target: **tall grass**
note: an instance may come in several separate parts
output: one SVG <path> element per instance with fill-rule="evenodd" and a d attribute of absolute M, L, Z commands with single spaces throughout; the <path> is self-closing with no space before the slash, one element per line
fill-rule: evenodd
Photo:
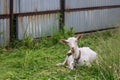
<path fill-rule="evenodd" d="M 60 62 L 64 61 L 65 55 L 66 57 L 66 52 L 68 51 L 69 47 L 59 42 L 59 39 L 64 38 L 66 38 L 74 35 L 72 30 L 69 32 L 64 32 L 64 34 L 60 33 L 58 33 L 52 37 L 50 38 L 45 37 L 40 40 L 34 41 L 30 38 L 26 38 L 25 40 L 19 42 L 19 41 L 14 42 L 13 45 L 14 45 L 13 49 L 9 51 L 2 49 L 0 49 L 0 80 L 120 80 L 120 48 L 120 36 L 119 38 L 120 33 L 120 29 L 116 29 L 118 30 L 113 30 L 98 32 L 93 33 L 84 35 L 78 44 L 80 47 L 87 46 L 91 48 L 97 52 L 99 57 L 99 66 L 95 64 L 93 64 L 91 68 L 85 66 L 79 67 L 77 67 L 77 69 L 72 71 L 64 67 L 56 67 L 55 65 Z"/>

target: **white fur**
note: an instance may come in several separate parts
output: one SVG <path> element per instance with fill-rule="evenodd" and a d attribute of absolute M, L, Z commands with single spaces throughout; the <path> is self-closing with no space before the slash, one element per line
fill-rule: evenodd
<path fill-rule="evenodd" d="M 65 44 L 69 45 L 70 49 L 68 52 L 69 54 L 70 52 L 74 55 L 67 56 L 64 62 L 62 63 L 57 64 L 57 66 L 62 65 L 63 65 L 67 62 L 68 62 L 67 66 L 68 64 L 68 68 L 73 69 L 74 69 L 74 63 L 75 65 L 74 60 L 75 58 L 76 60 L 79 56 L 80 53 L 81 55 L 79 61 L 78 59 L 78 64 L 81 66 L 85 65 L 90 66 L 91 66 L 91 63 L 95 61 L 97 62 L 97 53 L 88 47 L 86 47 L 78 48 L 77 42 L 80 38 L 81 36 L 76 37 L 78 38 L 72 37 L 71 37 L 66 40 L 62 40 L 62 42 L 67 43 Z"/>
<path fill-rule="evenodd" d="M 69 56 L 67 55 L 63 63 L 58 63 L 57 66 L 62 66 L 66 64 L 67 66 L 66 67 L 72 70 L 74 69 L 74 59 L 72 55 Z M 68 51 L 69 54 L 71 51 Z"/>
<path fill-rule="evenodd" d="M 80 66 L 85 65 L 91 66 L 91 63 L 97 59 L 97 55 L 96 52 L 95 52 L 88 47 L 83 47 L 78 49 L 81 51 L 81 57 L 78 62 Z"/>

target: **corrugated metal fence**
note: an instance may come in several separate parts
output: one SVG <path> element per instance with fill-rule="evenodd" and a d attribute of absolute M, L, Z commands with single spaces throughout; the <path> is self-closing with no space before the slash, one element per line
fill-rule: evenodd
<path fill-rule="evenodd" d="M 9 21 L 9 15 L 8 17 L 9 13 L 9 0 L 0 0 L 0 46 L 3 46 L 8 44 L 9 42 L 10 37 L 9 34 L 10 30 Z"/>
<path fill-rule="evenodd" d="M 74 29 L 76 33 L 104 29 L 111 28 L 120 23 L 120 0 L 0 0 L 0 46 L 4 46 L 8 45 L 9 41 L 10 41 L 13 39 L 13 35 L 16 35 L 18 39 L 22 40 L 24 37 L 25 36 L 30 36 L 30 35 L 34 38 L 36 38 L 44 36 L 49 36 L 53 34 L 55 32 L 62 28 L 62 24 L 65 24 L 68 30 L 70 27 L 74 27 Z M 15 18 L 16 22 L 16 33 L 18 34 L 13 34 L 13 18 Z M 61 14 L 59 19 L 59 13 Z"/>

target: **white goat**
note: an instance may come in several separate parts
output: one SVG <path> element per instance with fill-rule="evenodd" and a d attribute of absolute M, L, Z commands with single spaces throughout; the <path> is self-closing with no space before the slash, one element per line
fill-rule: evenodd
<path fill-rule="evenodd" d="M 62 63 L 57 64 L 57 66 L 65 65 L 66 63 L 68 66 L 68 68 L 73 69 L 74 69 L 75 63 L 75 62 L 79 64 L 78 65 L 82 66 L 83 65 L 91 66 L 91 63 L 95 61 L 98 63 L 97 60 L 97 56 L 96 52 L 92 50 L 88 47 L 86 47 L 78 48 L 77 41 L 78 43 L 78 41 L 81 37 L 81 36 L 80 34 L 77 38 L 73 37 L 68 38 L 67 40 L 63 39 L 61 40 L 62 42 L 67 44 L 70 48 L 70 51 L 69 49 L 68 54 L 64 62 Z"/>

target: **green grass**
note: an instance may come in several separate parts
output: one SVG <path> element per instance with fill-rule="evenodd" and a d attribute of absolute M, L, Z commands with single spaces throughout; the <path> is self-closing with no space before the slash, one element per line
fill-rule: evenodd
<path fill-rule="evenodd" d="M 29 39 L 29 38 L 23 41 L 19 42 L 14 42 L 14 47 L 12 50 L 8 51 L 4 50 L 5 49 L 0 49 L 0 80 L 120 80 L 120 55 L 120 29 L 116 29 L 118 30 L 113 30 L 98 32 L 85 35 L 83 37 L 79 42 L 78 44 L 80 47 L 85 46 L 87 46 L 91 48 L 98 53 L 99 59 L 99 63 L 100 65 L 93 64 L 90 68 L 85 66 L 79 67 L 77 67 L 77 69 L 72 71 L 64 67 L 56 67 L 55 65 L 60 62 L 64 61 L 66 54 L 66 53 L 69 49 L 70 48 L 66 45 L 60 43 L 56 43 L 52 42 L 51 38 L 45 38 L 40 41 L 38 41 L 33 43 L 31 39 Z"/>

